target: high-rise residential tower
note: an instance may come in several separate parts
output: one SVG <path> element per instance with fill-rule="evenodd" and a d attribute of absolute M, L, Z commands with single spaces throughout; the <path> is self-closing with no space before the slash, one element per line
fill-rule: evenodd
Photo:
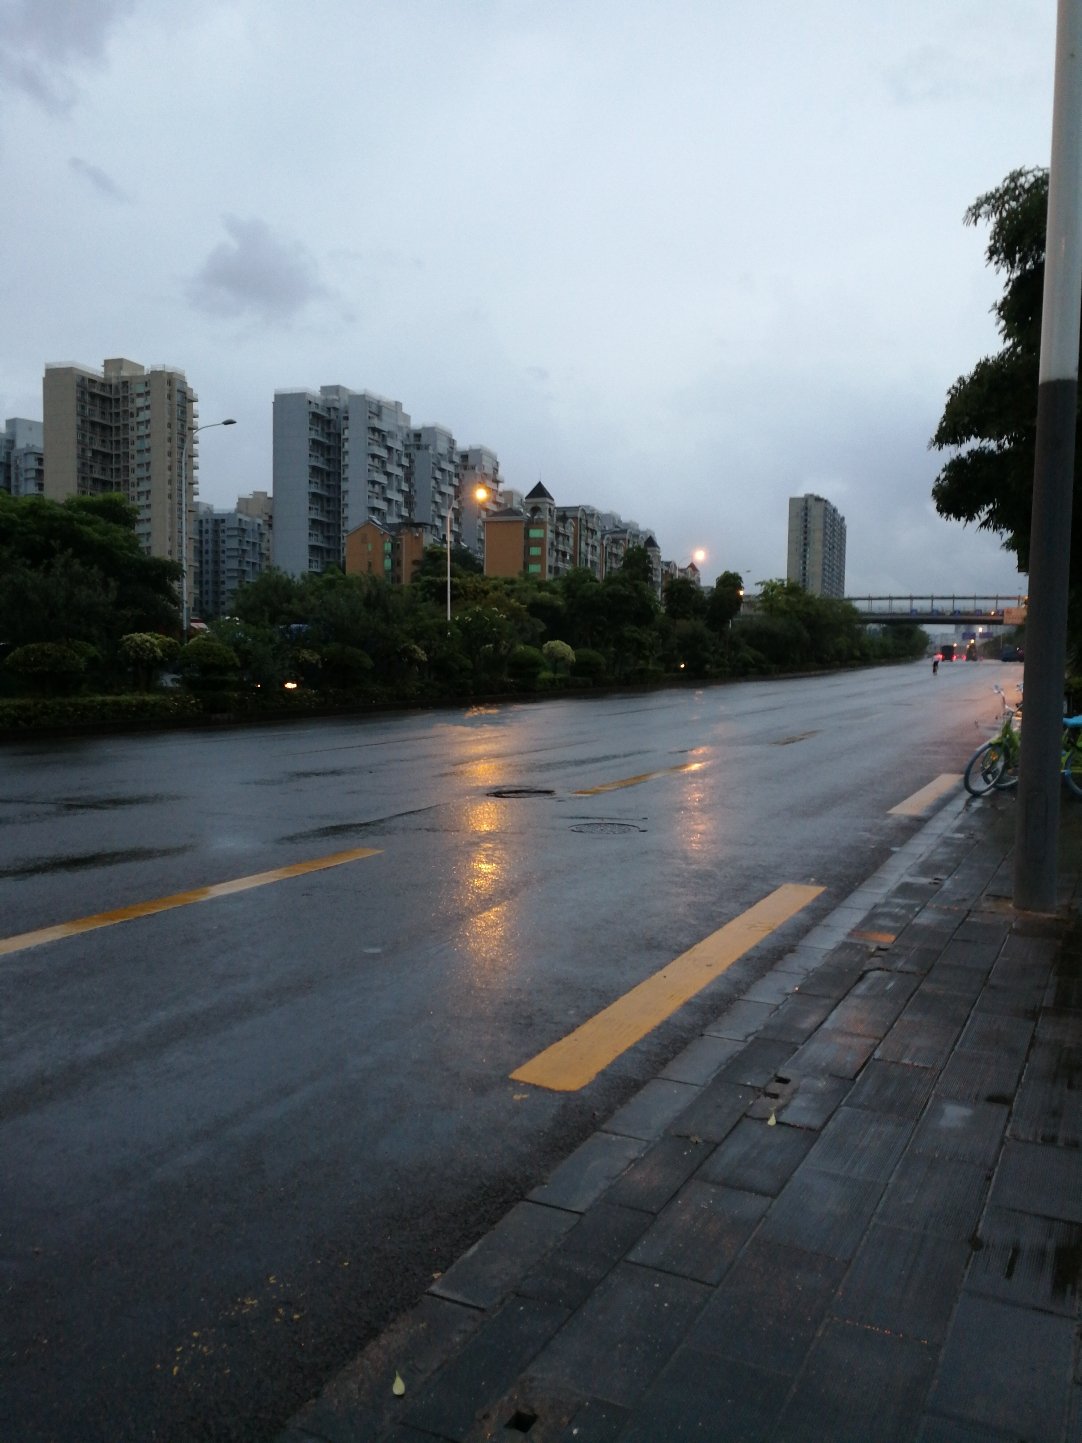
<path fill-rule="evenodd" d="M 39 421 L 22 418 L 9 418 L 0 434 L 0 491 L 17 497 L 40 494 L 43 490 L 43 424 Z"/>
<path fill-rule="evenodd" d="M 821 496 L 809 493 L 789 500 L 787 579 L 798 584 L 810 594 L 841 598 L 845 593 L 846 523 L 836 507 Z"/>
<path fill-rule="evenodd" d="M 106 360 L 102 370 L 56 363 L 45 366 L 43 390 L 44 495 L 58 501 L 70 496 L 121 493 L 137 509 L 136 533 L 146 553 L 180 562 L 184 568 L 182 603 L 185 619 L 190 613 L 193 595 L 197 398 L 181 371 L 162 367 L 145 368 L 136 362 L 120 358 Z"/>
<path fill-rule="evenodd" d="M 301 390 L 275 392 L 273 408 L 273 440 L 274 564 L 294 576 L 343 566 L 347 533 L 370 519 L 384 526 L 409 519 L 408 457 L 411 423 L 399 402 L 336 385 L 321 387 L 318 393 Z"/>

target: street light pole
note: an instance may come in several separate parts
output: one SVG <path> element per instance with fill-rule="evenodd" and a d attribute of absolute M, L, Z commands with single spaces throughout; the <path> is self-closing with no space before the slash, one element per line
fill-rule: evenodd
<path fill-rule="evenodd" d="M 181 435 L 180 454 L 179 500 L 180 508 L 180 558 L 183 569 L 182 588 L 182 624 L 183 634 L 186 639 L 190 623 L 191 601 L 190 583 L 191 579 L 188 554 L 188 494 L 186 466 L 189 437 L 194 437 L 199 431 L 217 426 L 231 426 L 236 424 L 235 418 L 228 418 L 217 422 L 185 428 Z"/>
<path fill-rule="evenodd" d="M 1013 902 L 1019 909 L 1041 912 L 1054 912 L 1057 898 L 1057 845 L 1061 783 L 1060 766 L 1076 426 L 1080 307 L 1082 300 L 1082 226 L 1079 219 L 1082 172 L 1082 0 L 1058 0 L 1051 160 L 1049 182 L 1029 570 L 1030 585 L 1025 664 L 1025 724 L 1022 732 L 1015 842 Z"/>
<path fill-rule="evenodd" d="M 451 620 L 451 564 L 453 493 L 448 506 L 446 518 L 446 618 L 449 627 Z"/>

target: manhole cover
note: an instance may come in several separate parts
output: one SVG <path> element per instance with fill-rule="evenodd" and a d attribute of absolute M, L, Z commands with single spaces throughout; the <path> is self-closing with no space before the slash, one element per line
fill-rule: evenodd
<path fill-rule="evenodd" d="M 571 826 L 570 830 L 579 833 L 608 834 L 645 831 L 646 830 L 632 823 L 615 821 L 597 821 L 580 823 Z"/>
<path fill-rule="evenodd" d="M 525 798 L 545 796 L 551 796 L 555 794 L 554 789 L 525 787 L 505 787 L 491 790 L 487 795 L 497 798 Z"/>

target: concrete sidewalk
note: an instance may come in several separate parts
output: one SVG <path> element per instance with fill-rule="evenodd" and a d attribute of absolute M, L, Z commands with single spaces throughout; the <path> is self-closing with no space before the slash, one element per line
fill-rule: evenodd
<path fill-rule="evenodd" d="M 1082 1443 L 1082 930 L 1075 915 L 1082 874 L 1082 809 L 1063 799 L 1060 919 L 1016 916 L 1009 905 L 1015 798 L 1005 793 L 973 802 L 954 796 L 930 823 L 514 1209 L 286 1428 L 279 1443 L 426 1443 L 526 1438 L 533 1443 L 873 1443 L 896 1439 L 928 1443 Z"/>

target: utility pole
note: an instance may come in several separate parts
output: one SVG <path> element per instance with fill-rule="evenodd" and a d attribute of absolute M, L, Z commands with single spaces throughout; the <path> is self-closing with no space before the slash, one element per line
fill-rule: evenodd
<path fill-rule="evenodd" d="M 1022 730 L 1014 869 L 1014 905 L 1020 909 L 1053 913 L 1057 897 L 1057 851 L 1061 782 L 1060 767 L 1077 400 L 1082 265 L 1082 0 L 1058 0 L 1052 139 L 1047 223 L 1029 573 L 1030 581 L 1025 660 L 1024 726 Z"/>

